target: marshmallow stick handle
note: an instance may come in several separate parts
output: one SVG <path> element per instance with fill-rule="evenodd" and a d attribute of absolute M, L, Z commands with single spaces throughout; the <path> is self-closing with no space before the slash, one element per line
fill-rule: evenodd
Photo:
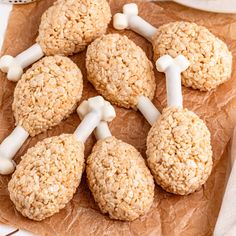
<path fill-rule="evenodd" d="M 153 125 L 158 118 L 159 118 L 160 114 L 160 113 L 150 100 L 146 97 L 144 96 L 140 96 L 138 99 L 138 103 L 137 107 L 143 115 L 147 121 L 148 121 L 150 125 Z"/>
<path fill-rule="evenodd" d="M 157 28 L 156 28 L 150 24 L 140 17 L 136 15 L 132 15 L 128 17 L 129 27 L 131 29 L 135 32 L 147 39 L 148 41 L 152 42 L 152 39 L 157 30 Z"/>
<path fill-rule="evenodd" d="M 99 124 L 95 130 L 95 135 L 97 140 L 101 140 L 107 138 L 107 137 L 111 137 L 112 135 L 111 133 L 108 125 L 107 122 L 102 121 L 102 122 L 99 123 Z"/>
<path fill-rule="evenodd" d="M 74 133 L 79 141 L 85 143 L 87 139 L 94 130 L 99 124 L 101 120 L 101 113 L 98 113 L 100 112 L 93 110 L 95 111 L 92 111 L 85 116 L 80 124 L 77 128 Z"/>
<path fill-rule="evenodd" d="M 171 66 L 167 68 L 166 75 L 166 80 L 167 98 L 167 103 L 169 107 L 177 107 L 182 108 L 183 106 L 182 90 L 181 81 L 181 73 L 179 69 Z"/>
<path fill-rule="evenodd" d="M 29 48 L 24 51 L 15 57 L 16 60 L 23 69 L 27 67 L 35 62 L 44 56 L 44 54 L 40 45 L 36 43 Z"/>
<path fill-rule="evenodd" d="M 23 144 L 26 140 L 28 138 L 29 134 L 23 127 L 19 126 L 17 126 L 8 137 L 4 139 L 0 146 L 0 156 L 8 159 L 12 159 Z"/>
<path fill-rule="evenodd" d="M 21 147 L 26 140 L 28 138 L 29 134 L 23 127 L 19 126 L 17 126 L 9 136 L 1 143 L 0 148 L 0 174 L 6 175 L 11 173 L 14 171 L 15 167 L 15 165 L 12 160 L 15 155 L 17 152 Z"/>

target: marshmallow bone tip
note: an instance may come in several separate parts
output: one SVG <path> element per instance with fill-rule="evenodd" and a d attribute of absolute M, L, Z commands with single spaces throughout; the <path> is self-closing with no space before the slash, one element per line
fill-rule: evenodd
<path fill-rule="evenodd" d="M 13 173 L 15 169 L 16 165 L 14 161 L 3 157 L 0 157 L 0 174 L 3 175 L 7 175 Z"/>
<path fill-rule="evenodd" d="M 81 119 L 82 119 L 90 112 L 94 110 L 95 111 L 101 110 L 102 121 L 106 121 L 108 122 L 112 121 L 115 117 L 116 115 L 115 110 L 111 104 L 110 103 L 110 102 L 103 100 L 105 99 L 101 96 L 98 96 L 91 98 L 86 101 L 83 101 L 77 109 L 77 112 L 80 118 Z"/>
<path fill-rule="evenodd" d="M 125 4 L 123 7 L 123 13 L 126 15 L 138 15 L 139 12 L 137 4 L 133 3 L 128 3 L 130 4 Z"/>
<path fill-rule="evenodd" d="M 0 58 L 0 70 L 5 73 L 7 73 L 7 79 L 11 81 L 18 81 L 21 77 L 23 73 L 23 69 L 21 65 L 19 64 L 15 58 L 9 55 L 5 55 Z"/>

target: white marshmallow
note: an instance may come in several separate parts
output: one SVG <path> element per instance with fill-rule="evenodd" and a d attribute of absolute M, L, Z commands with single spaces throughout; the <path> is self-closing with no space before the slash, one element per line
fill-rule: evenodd
<path fill-rule="evenodd" d="M 77 114 L 78 114 L 80 119 L 82 120 L 85 116 L 85 115 L 89 113 L 88 101 L 84 101 L 78 106 L 77 110 Z"/>
<path fill-rule="evenodd" d="M 28 132 L 22 127 L 18 125 L 8 137 L 4 139 L 0 146 L 0 174 L 5 174 L 5 173 L 9 174 L 13 172 L 14 170 L 14 166 L 12 162 L 12 160 L 15 155 L 20 148 L 29 136 Z M 8 171 L 12 170 L 11 171 L 11 172 Z"/>
<path fill-rule="evenodd" d="M 116 113 L 114 107 L 109 103 L 111 102 L 105 101 L 105 104 L 103 108 L 102 116 L 102 120 L 108 122 L 112 121 L 116 116 Z"/>
<path fill-rule="evenodd" d="M 21 66 L 20 68 L 20 66 L 16 64 L 15 66 L 11 66 L 11 67 L 8 72 L 7 75 L 8 80 L 16 82 L 20 79 L 23 73 L 23 70 Z"/>
<path fill-rule="evenodd" d="M 179 55 L 174 59 L 176 63 L 177 63 L 181 70 L 182 73 L 184 71 L 187 70 L 190 65 L 190 63 L 188 59 L 184 56 L 183 55 Z"/>
<path fill-rule="evenodd" d="M 74 133 L 80 141 L 85 142 L 88 137 L 99 124 L 102 121 L 110 121 L 114 119 L 116 115 L 114 108 L 112 107 L 110 103 L 104 100 L 102 96 L 99 96 L 88 99 L 88 100 L 81 103 L 77 110 L 78 115 L 82 118 L 82 122 L 81 123 Z"/>
<path fill-rule="evenodd" d="M 12 160 L 7 159 L 3 158 L 0 157 L 0 174 L 3 175 L 8 175 L 14 172 L 16 165 L 14 161 Z"/>
<path fill-rule="evenodd" d="M 7 79 L 13 81 L 18 81 L 21 77 L 23 73 L 23 69 L 25 68 L 36 61 L 41 58 L 44 54 L 39 44 L 35 44 L 29 48 L 15 57 L 15 58 L 9 55 L 5 55 L 0 58 L 0 70 L 5 73 L 7 73 Z"/>
<path fill-rule="evenodd" d="M 1 57 L 0 60 L 0 70 L 5 73 L 7 73 L 9 69 L 10 65 L 14 63 L 14 58 L 12 56 L 8 55 L 5 55 Z"/>
<path fill-rule="evenodd" d="M 125 4 L 123 7 L 123 13 L 126 15 L 138 15 L 139 12 L 137 4 L 133 3 L 128 3 L 130 4 Z"/>
<path fill-rule="evenodd" d="M 138 98 L 138 102 L 137 107 L 143 115 L 147 121 L 148 121 L 150 125 L 153 125 L 159 117 L 160 115 L 160 113 L 154 105 L 147 97 L 141 96 Z"/>
<path fill-rule="evenodd" d="M 100 109 L 104 106 L 105 102 L 103 97 L 101 96 L 95 96 L 97 97 L 89 98 L 88 101 L 88 106 L 90 111 L 94 109 L 94 110 L 99 109 Z"/>
<path fill-rule="evenodd" d="M 96 128 L 94 134 L 95 132 L 95 136 L 97 140 L 101 140 L 107 138 L 107 137 L 111 137 L 112 135 L 108 126 L 107 122 L 103 121 L 102 120 Z"/>
<path fill-rule="evenodd" d="M 156 67 L 158 71 L 163 72 L 166 74 L 166 78 L 167 96 L 167 100 L 168 106 L 174 107 L 178 107 L 182 108 L 183 106 L 182 90 L 181 81 L 181 72 L 182 72 L 188 68 L 190 64 L 188 60 L 182 55 L 180 55 L 174 59 L 170 56 L 169 55 L 165 55 L 161 57 L 156 61 Z"/>
<path fill-rule="evenodd" d="M 118 30 L 122 30 L 128 28 L 141 35 L 151 42 L 152 40 L 153 35 L 156 33 L 157 29 L 147 22 L 140 17 L 138 16 L 139 10 L 138 12 L 138 7 L 135 3 L 131 3 L 129 4 L 125 4 L 123 7 L 123 15 L 122 13 L 118 13 L 113 16 L 113 27 Z"/>
<path fill-rule="evenodd" d="M 113 18 L 113 27 L 118 30 L 122 30 L 128 28 L 129 24 L 128 25 L 128 20 L 127 16 L 121 13 L 118 13 L 114 15 Z"/>

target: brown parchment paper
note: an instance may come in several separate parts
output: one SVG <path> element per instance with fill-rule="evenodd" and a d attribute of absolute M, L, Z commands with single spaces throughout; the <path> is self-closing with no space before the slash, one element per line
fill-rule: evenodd
<path fill-rule="evenodd" d="M 219 210 L 226 180 L 226 172 L 228 160 L 226 147 L 229 142 L 233 128 L 236 123 L 236 72 L 233 72 L 231 79 L 214 91 L 205 93 L 183 87 L 184 101 L 184 106 L 196 112 L 207 124 L 211 132 L 214 155 L 214 167 L 211 176 L 201 190 L 189 196 L 182 197 L 166 193 L 160 187 L 156 186 L 154 203 L 149 213 L 134 222 L 129 223 L 110 220 L 107 216 L 102 215 L 94 201 L 86 184 L 86 178 L 85 174 L 76 194 L 71 202 L 59 213 L 50 218 L 40 222 L 31 221 L 21 216 L 15 209 L 9 198 L 7 187 L 10 176 L 0 178 L 0 221 L 25 229 L 39 235 L 70 236 L 77 235 L 110 235 L 114 236 L 119 235 L 125 236 L 136 235 L 191 236 L 195 235 L 203 236 L 212 234 Z M 232 15 L 208 13 L 191 9 L 172 3 L 155 3 L 139 1 L 140 15 L 157 27 L 171 21 L 180 20 L 193 21 L 208 28 L 227 43 L 235 58 L 236 52 L 236 15 Z M 14 7 L 10 20 L 2 54 L 3 53 L 15 55 L 34 43 L 36 36 L 41 14 L 52 4 L 54 0 L 42 0 L 35 3 Z M 117 117 L 110 125 L 112 133 L 117 137 L 133 145 L 145 156 L 145 140 L 150 127 L 140 113 L 116 107 Z M 0 141 L 4 139 L 14 127 L 14 119 L 11 108 L 15 84 L 6 80 L 5 75 L 0 73 Z M 64 132 L 72 133 L 80 121 L 75 113 L 58 126 L 49 131 L 28 140 L 16 156 L 15 160 L 19 163 L 21 155 L 38 141 L 50 136 L 58 135 Z M 98 94 L 86 80 L 85 61 L 85 52 L 71 57 L 81 69 L 84 76 L 84 86 L 83 99 Z M 156 72 L 157 89 L 154 102 L 160 111 L 166 106 L 165 85 L 164 76 Z M 152 61 L 152 45 L 141 37 L 130 31 L 119 32 L 125 34 L 145 50 L 148 56 Z M 124 0 L 109 0 L 113 14 L 121 10 L 124 3 L 129 2 Z M 96 140 L 92 135 L 86 143 L 86 156 L 88 155 Z M 110 24 L 109 32 L 115 32 Z"/>

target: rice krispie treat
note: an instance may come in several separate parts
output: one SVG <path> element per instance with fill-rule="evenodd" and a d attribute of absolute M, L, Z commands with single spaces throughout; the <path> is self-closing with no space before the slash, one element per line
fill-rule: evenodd
<path fill-rule="evenodd" d="M 2 71 L 7 73 L 7 77 L 9 80 L 18 81 L 23 71 L 23 69 L 39 59 L 44 55 L 71 55 L 79 52 L 85 49 L 88 44 L 105 33 L 111 18 L 111 13 L 109 3 L 105 0 L 57 0 L 54 5 L 47 9 L 42 16 L 39 28 L 39 33 L 35 44 L 31 47 L 14 58 L 14 57 L 7 55 L 3 56 L 0 60 L 0 68 Z"/>
<path fill-rule="evenodd" d="M 118 139 L 111 135 L 107 122 L 102 121 L 95 130 L 95 134 L 98 141 L 94 147 L 91 154 L 87 160 L 86 170 L 88 183 L 90 189 L 94 197 L 95 201 L 98 205 L 102 213 L 108 214 L 110 218 L 119 220 L 128 221 L 134 220 L 148 212 L 154 200 L 154 180 L 141 155 L 134 147 Z M 86 103 L 77 110 L 80 117 L 86 116 Z"/>
<path fill-rule="evenodd" d="M 167 98 L 168 108 L 164 109 L 161 115 L 153 125 L 148 135 L 147 142 L 147 161 L 153 175 L 157 184 L 161 186 L 165 190 L 174 194 L 185 195 L 192 193 L 200 188 L 207 181 L 212 169 L 212 152 L 210 132 L 204 122 L 194 113 L 187 109 L 183 109 L 182 95 L 181 90 L 181 80 L 180 73 L 189 67 L 189 61 L 183 56 L 181 55 L 174 59 L 167 55 L 158 59 L 156 63 L 158 71 L 165 72 L 167 85 Z"/>
<path fill-rule="evenodd" d="M 16 127 L 12 133 L 4 140 L 0 146 L 0 158 L 12 159 L 29 135 L 34 136 L 51 128 L 59 124 L 62 120 L 66 118 L 75 110 L 76 106 L 82 95 L 83 85 L 82 75 L 80 69 L 69 58 L 57 55 L 46 57 L 34 64 L 22 77 L 15 88 L 13 104 L 12 106 L 16 123 Z M 14 170 L 14 166 L 11 161 L 8 161 L 9 168 L 7 172 L 2 171 L 2 165 L 0 161 L 0 174 L 9 174 Z"/>
<path fill-rule="evenodd" d="M 212 154 L 210 133 L 204 122 L 194 113 L 186 109 L 170 107 L 163 110 L 162 114 L 150 130 L 147 139 L 147 161 L 157 184 L 161 186 L 165 190 L 174 194 L 185 195 L 189 194 L 199 189 L 207 180 L 212 170 Z"/>
<path fill-rule="evenodd" d="M 109 103 L 105 102 L 101 97 L 97 97 L 89 99 L 87 108 L 86 115 L 74 133 L 75 134 L 63 134 L 59 136 L 44 139 L 43 141 L 39 142 L 33 147 L 28 150 L 17 167 L 8 185 L 10 197 L 16 208 L 22 215 L 36 221 L 40 221 L 58 212 L 71 200 L 76 190 L 80 183 L 82 174 L 84 167 L 84 144 L 87 138 L 101 121 L 111 121 L 115 116 L 114 110 Z"/>
<path fill-rule="evenodd" d="M 140 17 L 138 15 L 138 8 L 136 4 L 132 3 L 123 6 L 123 14 L 119 13 L 114 16 L 113 24 L 115 28 L 120 30 L 122 29 L 129 28 L 140 34 L 149 40 L 153 44 L 154 56 L 155 62 L 159 57 L 167 54 L 173 57 L 177 57 L 179 55 L 184 55 L 190 62 L 189 68 L 183 72 L 182 82 L 184 86 L 203 91 L 210 91 L 230 78 L 232 69 L 232 54 L 225 43 L 211 33 L 207 28 L 198 25 L 194 23 L 181 21 L 173 22 L 160 26 L 158 29 L 146 22 Z"/>
<path fill-rule="evenodd" d="M 14 100 L 12 106 L 16 122 L 16 125 L 19 125 L 29 132 L 30 136 L 34 136 L 60 123 L 64 119 L 68 117 L 75 109 L 78 101 L 81 99 L 83 87 L 82 73 L 75 63 L 67 57 L 57 55 L 53 56 L 45 57 L 36 63 L 25 73 L 17 84 L 14 93 Z"/>
<path fill-rule="evenodd" d="M 84 167 L 84 144 L 78 141 L 74 135 L 66 134 L 62 134 L 62 135 L 44 139 L 28 150 L 17 167 L 8 185 L 8 189 L 10 194 L 10 198 L 19 212 L 24 216 L 36 221 L 40 221 L 58 212 L 71 200 L 76 190 L 80 183 L 82 174 Z"/>
<path fill-rule="evenodd" d="M 148 212 L 154 200 L 154 183 L 153 178 L 140 153 L 132 146 L 111 136 L 97 142 L 92 151 L 92 154 L 88 157 L 87 162 L 86 170 L 89 187 L 102 213 L 108 213 L 110 218 L 119 220 L 128 221 L 134 220 Z"/>
<path fill-rule="evenodd" d="M 152 100 L 154 96 L 156 86 L 152 63 L 148 59 L 143 50 L 125 36 L 117 34 L 108 34 L 97 39 L 89 45 L 86 56 L 87 78 L 93 85 L 98 92 L 103 95 L 106 99 L 115 104 L 122 107 L 136 109 L 138 102 L 138 97 L 142 95 Z"/>

